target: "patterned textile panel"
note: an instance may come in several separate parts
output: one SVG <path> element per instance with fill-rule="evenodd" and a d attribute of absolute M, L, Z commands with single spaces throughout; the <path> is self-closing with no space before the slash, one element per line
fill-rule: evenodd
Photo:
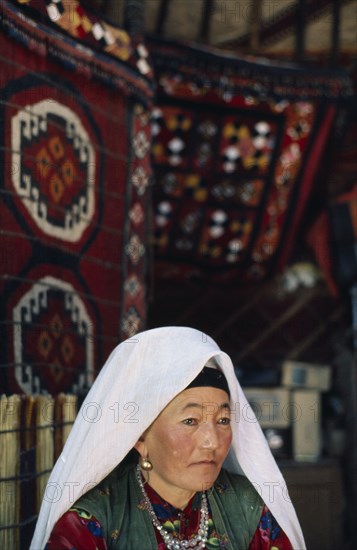
<path fill-rule="evenodd" d="M 43 7 L 50 4 L 65 7 L 69 2 L 26 2 L 26 7 L 5 2 L 2 9 L 0 40 L 1 126 L 1 183 L 0 206 L 1 232 L 1 392 L 36 393 L 46 391 L 54 395 L 62 391 L 86 392 L 96 372 L 116 343 L 140 330 L 145 324 L 145 267 L 147 188 L 150 173 L 149 152 L 150 140 L 148 111 L 152 93 L 149 80 L 134 65 L 104 53 L 102 65 L 93 65 L 92 52 L 54 26 Z M 127 35 L 127 51 L 124 57 L 129 58 L 132 45 Z M 41 18 L 35 18 L 37 8 Z"/>
<path fill-rule="evenodd" d="M 213 50 L 151 39 L 148 43 L 158 84 L 157 106 L 154 113 L 152 158 L 155 177 L 154 194 L 155 220 L 155 263 L 157 276 L 177 279 L 194 278 L 218 281 L 255 281 L 264 279 L 283 267 L 288 259 L 313 187 L 315 170 L 318 166 L 334 119 L 337 103 L 350 97 L 352 92 L 348 76 L 341 72 L 304 70 L 291 66 L 279 66 L 252 59 L 241 59 Z"/>

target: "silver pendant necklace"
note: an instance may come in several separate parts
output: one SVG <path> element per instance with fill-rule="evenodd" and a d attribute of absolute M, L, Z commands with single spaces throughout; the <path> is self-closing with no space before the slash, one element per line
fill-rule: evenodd
<path fill-rule="evenodd" d="M 204 549 L 207 541 L 209 513 L 206 492 L 202 492 L 202 503 L 200 513 L 200 522 L 198 532 L 194 537 L 188 540 L 182 540 L 175 537 L 164 528 L 159 521 L 154 511 L 153 507 L 145 490 L 141 474 L 140 466 L 137 464 L 136 475 L 145 502 L 145 506 L 150 516 L 150 518 L 154 526 L 159 532 L 168 550 Z"/>

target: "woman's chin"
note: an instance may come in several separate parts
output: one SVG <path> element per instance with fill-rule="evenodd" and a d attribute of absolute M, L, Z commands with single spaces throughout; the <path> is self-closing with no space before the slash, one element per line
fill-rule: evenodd
<path fill-rule="evenodd" d="M 214 484 L 218 476 L 219 472 L 211 472 L 210 474 L 204 473 L 200 474 L 202 475 L 198 475 L 192 480 L 191 489 L 191 490 L 195 492 L 209 490 Z"/>

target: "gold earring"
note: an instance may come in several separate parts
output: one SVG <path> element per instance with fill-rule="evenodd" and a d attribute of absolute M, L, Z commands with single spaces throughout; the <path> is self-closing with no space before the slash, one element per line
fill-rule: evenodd
<path fill-rule="evenodd" d="M 149 471 L 153 469 L 153 466 L 150 460 L 147 458 L 140 457 L 140 461 L 139 461 L 141 469 L 145 471 Z"/>

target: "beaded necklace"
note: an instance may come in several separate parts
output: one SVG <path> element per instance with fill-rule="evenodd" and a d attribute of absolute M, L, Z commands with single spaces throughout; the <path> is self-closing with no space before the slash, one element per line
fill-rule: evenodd
<path fill-rule="evenodd" d="M 207 541 L 208 531 L 208 525 L 209 513 L 206 492 L 202 492 L 202 503 L 200 513 L 200 523 L 197 535 L 189 540 L 182 540 L 175 537 L 164 528 L 159 521 L 154 511 L 153 507 L 145 490 L 141 474 L 140 466 L 138 465 L 136 469 L 136 475 L 145 503 L 145 507 L 149 514 L 154 527 L 158 530 L 168 550 L 204 549 Z"/>

